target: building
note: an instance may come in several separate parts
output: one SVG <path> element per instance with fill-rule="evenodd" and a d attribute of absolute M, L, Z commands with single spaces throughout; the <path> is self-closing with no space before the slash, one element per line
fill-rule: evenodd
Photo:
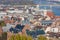
<path fill-rule="evenodd" d="M 54 22 L 51 20 L 47 20 L 49 21 L 45 20 L 42 20 L 41 23 L 42 26 L 48 26 L 52 24 Z"/>
<path fill-rule="evenodd" d="M 4 12 L 0 12 L 0 20 L 3 20 L 4 16 L 8 13 Z"/>
<path fill-rule="evenodd" d="M 52 19 L 53 19 L 55 15 L 54 14 L 52 11 L 47 11 L 47 16 L 48 16 Z"/>

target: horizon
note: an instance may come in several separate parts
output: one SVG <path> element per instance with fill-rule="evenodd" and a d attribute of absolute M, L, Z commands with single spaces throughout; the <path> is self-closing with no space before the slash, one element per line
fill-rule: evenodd
<path fill-rule="evenodd" d="M 28 3 L 31 2 L 32 3 L 32 1 L 33 1 L 34 4 L 59 4 L 60 5 L 60 0 L 18 0 L 18 1 L 17 0 L 0 0 L 0 5 L 2 3 L 2 4 L 10 4 L 11 3 L 13 4 L 13 3 L 16 3 L 19 4 L 22 1 L 23 4 L 23 1 L 28 2 Z M 55 15 L 60 16 L 60 6 L 54 6 L 52 7 L 52 10 Z M 47 10 L 47 6 L 43 6 L 42 9 L 44 9 L 44 7 L 46 7 Z M 12 3 L 12 2 L 14 2 Z"/>

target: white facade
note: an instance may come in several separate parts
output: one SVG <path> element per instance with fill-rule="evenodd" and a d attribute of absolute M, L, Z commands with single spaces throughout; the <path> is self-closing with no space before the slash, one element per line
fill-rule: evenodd
<path fill-rule="evenodd" d="M 23 10 L 7 10 L 8 13 L 23 13 Z"/>
<path fill-rule="evenodd" d="M 57 28 L 51 28 L 51 32 L 58 33 L 59 31 L 59 29 Z"/>
<path fill-rule="evenodd" d="M 51 20 L 51 19 L 48 15 L 47 18 L 44 20 Z"/>
<path fill-rule="evenodd" d="M 2 14 L 6 15 L 8 13 L 4 12 L 0 12 L 0 15 L 4 15 Z"/>
<path fill-rule="evenodd" d="M 50 32 L 51 28 L 52 27 L 47 27 L 45 31 L 45 33 Z"/>
<path fill-rule="evenodd" d="M 47 10 L 44 10 L 44 16 L 47 16 Z"/>
<path fill-rule="evenodd" d="M 0 20 L 4 19 L 1 17 L 3 17 L 8 13 L 4 12 L 0 12 Z"/>
<path fill-rule="evenodd" d="M 39 10 L 41 15 L 46 16 L 47 16 L 47 10 L 41 9 Z"/>
<path fill-rule="evenodd" d="M 45 33 L 50 32 L 58 33 L 59 32 L 59 28 L 57 27 L 51 28 L 53 27 L 47 27 L 45 31 Z"/>

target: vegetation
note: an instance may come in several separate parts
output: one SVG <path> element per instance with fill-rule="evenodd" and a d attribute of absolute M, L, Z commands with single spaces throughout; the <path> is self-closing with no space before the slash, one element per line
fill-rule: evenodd
<path fill-rule="evenodd" d="M 12 35 L 12 37 L 8 40 L 33 40 L 31 36 L 22 35 L 16 34 L 18 35 Z"/>
<path fill-rule="evenodd" d="M 5 31 L 4 33 L 2 33 L 1 37 L 0 35 L 0 40 L 7 40 L 7 33 Z"/>
<path fill-rule="evenodd" d="M 5 21 L 0 21 L 0 26 L 2 27 L 7 25 L 3 22 Z"/>
<path fill-rule="evenodd" d="M 0 40 L 2 40 L 2 36 L 0 36 Z"/>
<path fill-rule="evenodd" d="M 39 35 L 38 40 L 46 40 L 48 39 L 44 36 L 40 36 Z"/>
<path fill-rule="evenodd" d="M 4 32 L 2 35 L 2 40 L 7 40 L 7 32 Z"/>
<path fill-rule="evenodd" d="M 5 22 L 0 20 L 0 40 L 4 40 L 8 38 L 4 38 L 8 36 L 5 36 L 8 34 L 4 33 L 3 32 L 2 27 L 7 25 L 4 23 Z"/>

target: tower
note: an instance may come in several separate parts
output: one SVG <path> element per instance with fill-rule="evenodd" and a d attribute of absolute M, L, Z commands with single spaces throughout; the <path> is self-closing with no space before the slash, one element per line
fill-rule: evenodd
<path fill-rule="evenodd" d="M 44 16 L 47 16 L 47 11 L 45 6 L 44 12 Z"/>

